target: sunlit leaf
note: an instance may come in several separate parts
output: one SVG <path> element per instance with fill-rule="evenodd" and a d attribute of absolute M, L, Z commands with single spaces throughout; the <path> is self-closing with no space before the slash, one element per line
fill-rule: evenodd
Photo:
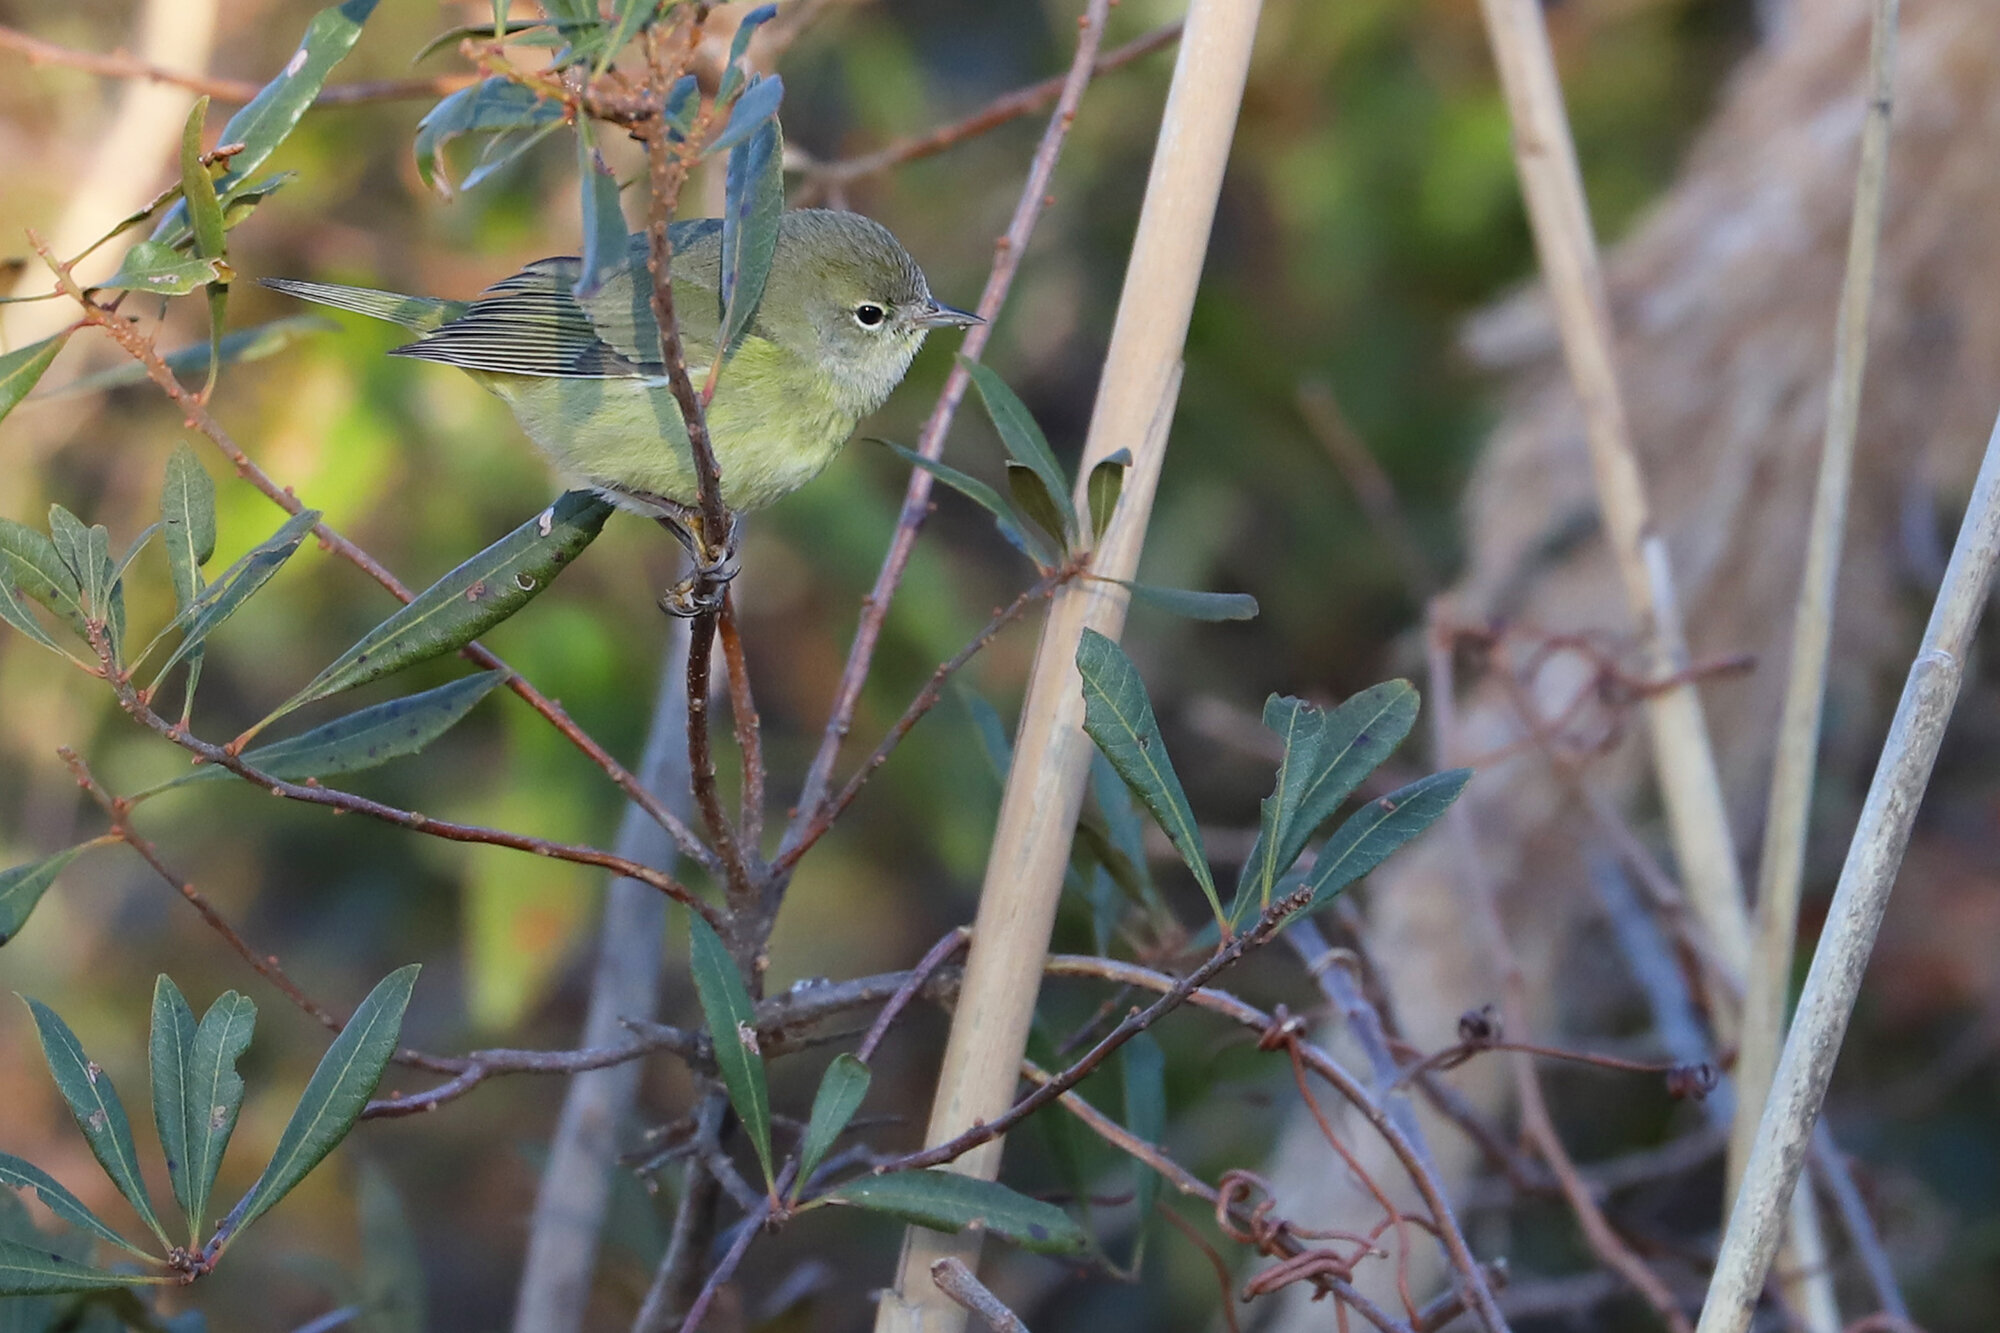
<path fill-rule="evenodd" d="M 82 1201 L 48 1174 L 28 1161 L 0 1152 L 0 1187 L 15 1190 L 32 1189 L 40 1201 L 58 1218 L 70 1226 L 136 1255 L 151 1258 L 146 1251 L 126 1240 L 94 1215 Z"/>
<path fill-rule="evenodd" d="M 1027 1197 L 1003 1185 L 947 1171 L 926 1169 L 859 1178 L 824 1196 L 828 1202 L 853 1205 L 938 1231 L 959 1232 L 970 1226 L 1004 1238 L 1036 1252 L 1063 1255 L 1087 1254 L 1090 1242 L 1081 1228 L 1062 1209 Z"/>
<path fill-rule="evenodd" d="M 999 375 L 988 366 L 960 355 L 960 361 L 965 366 L 1010 457 L 1034 470 L 1039 475 L 1062 515 L 1061 531 L 1067 540 L 1076 533 L 1076 518 L 1069 495 L 1069 482 L 1040 428 L 1025 405 Z"/>
<path fill-rule="evenodd" d="M 712 927 L 698 915 L 690 914 L 691 971 L 715 1054 L 716 1063 L 731 1102 L 757 1154 L 767 1185 L 774 1179 L 770 1140 L 771 1124 L 767 1084 L 761 1053 L 756 1048 L 756 1011 L 731 956 Z"/>
<path fill-rule="evenodd" d="M 984 508 L 992 515 L 1003 538 L 1042 568 L 1051 568 L 1055 562 L 1055 555 L 1040 537 L 1024 528 L 1011 508 L 994 488 L 947 464 L 927 458 L 901 445 L 881 441 L 905 461 L 926 471 Z"/>
<path fill-rule="evenodd" d="M 183 256 L 169 244 L 150 240 L 135 243 L 124 257 L 117 272 L 95 285 L 92 289 L 133 290 L 168 296 L 186 295 L 212 282 L 226 280 L 227 267 L 219 257 Z"/>
<path fill-rule="evenodd" d="M 800 1149 L 800 1162 L 793 1186 L 794 1196 L 807 1184 L 864 1100 L 872 1077 L 869 1067 L 852 1054 L 844 1052 L 835 1057 L 822 1075 Z"/>
<path fill-rule="evenodd" d="M 190 216 L 197 255 L 208 258 L 220 258 L 224 251 L 224 224 L 221 204 L 210 169 L 202 160 L 203 129 L 210 99 L 205 95 L 196 100 L 185 122 L 180 159 L 182 196 Z"/>
<path fill-rule="evenodd" d="M 165 1245 L 171 1245 L 146 1192 L 127 1115 L 108 1074 L 88 1058 L 73 1032 L 57 1014 L 39 1001 L 27 998 L 50 1071 L 98 1162 L 147 1227 Z"/>
<path fill-rule="evenodd" d="M 720 344 L 731 352 L 749 328 L 761 300 L 777 243 L 780 219 L 784 207 L 782 135 L 776 120 L 768 120 L 729 154 L 726 178 L 726 202 L 722 225 L 721 291 L 723 304 Z"/>
<path fill-rule="evenodd" d="M 398 1044 L 403 1017 L 420 967 L 413 963 L 391 973 L 375 986 L 334 1040 L 309 1081 L 264 1172 L 225 1221 L 219 1235 L 232 1236 L 242 1231 L 289 1192 L 345 1138 L 370 1098 Z"/>
<path fill-rule="evenodd" d="M 554 505 L 456 568 L 372 630 L 261 723 L 259 728 L 300 706 L 461 648 L 532 601 L 598 534 L 614 507 L 593 492 L 571 491 L 559 498 Z"/>
<path fill-rule="evenodd" d="M 0 356 L 0 420 L 4 419 L 36 385 L 65 345 L 70 335 L 68 330 L 50 337 L 31 343 Z"/>
<path fill-rule="evenodd" d="M 272 356 L 310 334 L 337 330 L 339 326 L 333 321 L 318 315 L 297 315 L 226 333 L 218 349 L 221 364 L 254 362 Z M 106 370 L 88 375 L 40 395 L 35 402 L 50 401 L 149 382 L 147 367 L 129 359 Z M 162 358 L 176 377 L 183 378 L 205 370 L 211 352 L 207 343 L 174 349 Z"/>
<path fill-rule="evenodd" d="M 1082 678 L 1085 707 L 1084 730 L 1169 837 L 1197 879 L 1219 920 L 1223 914 L 1202 840 L 1183 789 L 1168 756 L 1145 687 L 1132 663 L 1115 642 L 1092 630 L 1085 629 L 1075 657 Z"/>

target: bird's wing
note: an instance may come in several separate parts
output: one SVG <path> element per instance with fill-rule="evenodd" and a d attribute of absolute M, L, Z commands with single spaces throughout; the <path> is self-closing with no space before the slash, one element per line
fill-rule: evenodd
<path fill-rule="evenodd" d="M 645 269 L 645 238 L 634 236 L 626 264 L 608 278 L 597 292 L 579 302 L 573 290 L 582 273 L 581 261 L 571 256 L 538 261 L 490 288 L 456 319 L 393 353 L 487 372 L 565 378 L 655 377 L 665 372 L 658 359 L 658 330 L 651 313 L 651 283 Z M 689 365 L 697 368 L 709 361 L 718 319 L 714 290 L 719 264 L 719 223 L 706 220 L 674 224 L 676 313 Z"/>
<path fill-rule="evenodd" d="M 430 332 L 463 315 L 468 307 L 466 303 L 342 285 L 281 278 L 260 279 L 263 286 L 307 300 L 383 320 L 422 333 Z"/>

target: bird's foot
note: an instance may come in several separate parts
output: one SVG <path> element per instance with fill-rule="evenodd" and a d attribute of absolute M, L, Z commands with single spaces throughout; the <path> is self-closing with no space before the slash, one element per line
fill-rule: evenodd
<path fill-rule="evenodd" d="M 726 511 L 728 527 L 720 543 L 709 542 L 699 508 L 647 493 L 638 497 L 658 509 L 657 520 L 688 552 L 691 564 L 690 573 L 667 590 L 658 603 L 664 612 L 683 619 L 720 611 L 729 583 L 739 573 L 738 546 L 741 525 L 736 514 Z"/>

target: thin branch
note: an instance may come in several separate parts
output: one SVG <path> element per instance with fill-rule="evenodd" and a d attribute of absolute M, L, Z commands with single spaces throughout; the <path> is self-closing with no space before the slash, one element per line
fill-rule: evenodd
<path fill-rule="evenodd" d="M 734 732 L 741 759 L 743 774 L 738 824 L 740 840 L 752 856 L 757 856 L 762 837 L 767 774 L 761 741 L 761 722 L 754 699 L 733 594 L 726 594 L 717 627 L 726 667 Z"/>
<path fill-rule="evenodd" d="M 932 1265 L 931 1274 L 938 1288 L 966 1310 L 979 1316 L 994 1333 L 1029 1333 L 1028 1326 L 989 1289 L 983 1285 L 963 1262 L 948 1255 Z"/>

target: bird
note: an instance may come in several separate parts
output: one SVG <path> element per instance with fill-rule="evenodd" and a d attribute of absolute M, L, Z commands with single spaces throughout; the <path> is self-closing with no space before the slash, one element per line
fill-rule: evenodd
<path fill-rule="evenodd" d="M 390 354 L 457 366 L 508 404 L 523 430 L 569 484 L 597 491 L 618 506 L 685 526 L 696 519 L 697 485 L 687 433 L 663 363 L 647 265 L 647 237 L 630 235 L 624 259 L 592 293 L 578 294 L 584 261 L 571 255 L 538 260 L 465 302 L 288 278 L 263 278 L 264 285 L 299 298 L 390 322 L 420 335 Z M 929 330 L 980 325 L 981 317 L 937 301 L 921 269 L 887 227 L 859 213 L 802 209 L 782 212 L 766 285 L 749 329 L 727 353 L 706 418 L 725 506 L 736 513 L 764 507 L 811 481 L 834 460 L 862 418 L 879 408 L 903 378 Z M 721 326 L 722 222 L 716 218 L 671 223 L 673 299 L 689 375 L 696 387 L 708 376 Z"/>

